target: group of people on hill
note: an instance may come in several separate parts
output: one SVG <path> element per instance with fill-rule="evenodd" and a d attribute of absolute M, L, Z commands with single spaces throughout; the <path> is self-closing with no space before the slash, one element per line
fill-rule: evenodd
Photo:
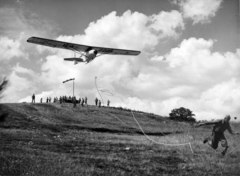
<path fill-rule="evenodd" d="M 47 97 L 46 99 L 46 103 L 51 103 L 52 102 L 52 98 L 51 97 Z M 33 94 L 32 97 L 32 103 L 35 103 L 35 94 Z M 56 97 L 53 98 L 53 103 L 56 103 L 58 100 L 58 98 Z M 40 98 L 40 103 L 43 103 L 43 98 Z"/>
<path fill-rule="evenodd" d="M 83 98 L 79 98 L 78 100 L 75 96 L 69 96 L 63 95 L 65 96 L 55 97 L 53 99 L 53 103 L 55 103 L 59 102 L 60 104 L 63 103 L 72 103 L 74 104 L 74 108 L 77 104 L 81 104 L 79 105 L 83 106 L 88 104 L 88 99 L 87 97 Z M 101 99 L 100 101 L 97 97 L 95 100 L 95 105 L 99 107 L 101 107 Z M 50 103 L 52 102 L 52 98 L 51 97 L 47 97 L 46 99 L 46 103 Z M 35 94 L 33 94 L 32 97 L 32 103 L 35 103 Z M 108 99 L 107 104 L 108 108 L 110 106 L 110 102 Z M 40 103 L 43 103 L 43 98 L 40 98 Z"/>
<path fill-rule="evenodd" d="M 95 105 L 101 107 L 101 99 L 100 101 L 97 97 L 95 100 Z M 108 99 L 107 104 L 108 108 L 110 105 L 110 101 Z"/>
<path fill-rule="evenodd" d="M 60 96 L 59 100 L 60 104 L 63 103 L 72 103 L 76 101 L 76 97 L 74 96 L 68 96 L 68 98 L 65 94 L 65 96 Z"/>
<path fill-rule="evenodd" d="M 101 105 L 101 100 L 97 100 L 99 99 L 97 97 L 95 100 L 95 105 L 100 107 Z"/>

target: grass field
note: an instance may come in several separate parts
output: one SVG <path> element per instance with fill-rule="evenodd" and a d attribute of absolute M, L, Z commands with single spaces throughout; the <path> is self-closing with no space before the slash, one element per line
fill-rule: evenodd
<path fill-rule="evenodd" d="M 164 175 L 219 175 L 228 176 L 239 175 L 240 169 L 240 136 L 232 136 L 227 132 L 225 133 L 230 146 L 228 154 L 223 157 L 221 154 L 222 149 L 220 146 L 216 151 L 207 146 L 202 143 L 203 138 L 211 134 L 211 127 L 207 127 L 195 128 L 188 124 L 170 121 L 168 118 L 146 113 L 134 112 L 134 116 L 150 139 L 145 136 L 139 128 L 133 117 L 131 112 L 112 108 L 90 106 L 73 108 L 71 104 L 40 104 L 15 103 L 11 104 L 0 104 L 0 115 L 5 118 L 0 124 L 0 175 L 62 175 Z M 233 129 L 240 131 L 240 124 L 232 124 Z M 182 144 L 187 143 L 183 145 L 170 146 L 165 144 Z M 191 151 L 189 143 L 191 145 L 193 152 Z"/>

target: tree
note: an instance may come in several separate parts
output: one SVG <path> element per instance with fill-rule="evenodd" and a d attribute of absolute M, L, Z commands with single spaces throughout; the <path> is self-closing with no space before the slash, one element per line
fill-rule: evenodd
<path fill-rule="evenodd" d="M 2 98 L 1 95 L 4 90 L 6 87 L 8 83 L 8 81 L 5 77 L 2 82 L 1 84 L 0 82 L 0 100 Z M 3 114 L 2 109 L 0 104 L 0 122 L 4 122 L 8 114 L 9 113 L 4 113 Z"/>
<path fill-rule="evenodd" d="M 192 111 L 186 108 L 182 107 L 181 107 L 177 109 L 173 109 L 169 115 L 171 120 L 181 121 L 192 122 L 196 122 L 196 119 L 192 116 L 194 116 L 196 115 L 192 113 Z"/>
<path fill-rule="evenodd" d="M 8 81 L 5 77 L 0 85 L 0 94 L 1 96 L 1 94 L 6 87 L 8 83 Z M 1 98 L 2 97 L 0 97 L 0 98 Z"/>

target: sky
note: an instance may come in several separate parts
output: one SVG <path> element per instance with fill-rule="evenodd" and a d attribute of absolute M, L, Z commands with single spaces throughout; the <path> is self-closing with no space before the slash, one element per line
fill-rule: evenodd
<path fill-rule="evenodd" d="M 0 66 L 1 80 L 6 76 L 10 83 L 2 95 L 1 103 L 30 102 L 32 94 L 36 95 L 37 103 L 42 97 L 45 102 L 47 97 L 58 97 L 64 95 L 73 96 L 73 82 L 62 83 L 65 79 L 75 78 L 74 85 L 74 94 L 77 98 L 88 97 L 88 103 L 93 104 L 96 97 L 100 99 L 99 91 L 105 104 L 110 99 L 110 106 L 125 107 L 140 111 L 149 112 L 163 116 L 168 116 L 172 109 L 183 107 L 190 109 L 195 115 L 196 120 L 209 120 L 223 118 L 226 113 L 240 118 L 240 69 L 239 0 L 121 0 L 24 0 L 0 0 Z M 53 48 L 27 43 L 27 39 L 33 36 L 86 45 L 135 50 L 142 51 L 139 56 L 124 56 L 104 55 L 87 64 L 82 63 L 75 65 L 71 62 L 64 62 L 62 58 L 75 56 L 73 52 L 66 50 Z"/>

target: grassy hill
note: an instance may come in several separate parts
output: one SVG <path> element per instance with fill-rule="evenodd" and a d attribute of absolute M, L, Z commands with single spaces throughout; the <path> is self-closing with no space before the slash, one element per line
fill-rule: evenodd
<path fill-rule="evenodd" d="M 103 107 L 89 106 L 82 107 L 78 106 L 73 108 L 71 104 L 57 104 L 53 103 L 45 104 L 14 103 L 12 104 L 0 104 L 0 115 L 2 119 L 0 123 L 0 175 L 194 175 L 239 175 L 240 153 L 238 147 L 240 141 L 239 136 L 230 136 L 226 134 L 230 145 L 229 154 L 223 157 L 219 154 L 222 149 L 220 147 L 216 152 L 206 145 L 202 144 L 202 140 L 205 136 L 209 135 L 211 130 L 209 127 L 203 128 L 195 128 L 188 124 L 184 123 L 170 121 L 166 118 L 152 114 L 140 112 L 133 112 L 120 109 Z M 146 135 L 145 136 L 134 119 L 134 116 L 142 128 Z M 238 124 L 234 124 L 233 129 L 240 129 Z M 185 144 L 187 145 L 172 146 L 167 144 Z M 194 153 L 190 149 L 190 143 Z"/>

